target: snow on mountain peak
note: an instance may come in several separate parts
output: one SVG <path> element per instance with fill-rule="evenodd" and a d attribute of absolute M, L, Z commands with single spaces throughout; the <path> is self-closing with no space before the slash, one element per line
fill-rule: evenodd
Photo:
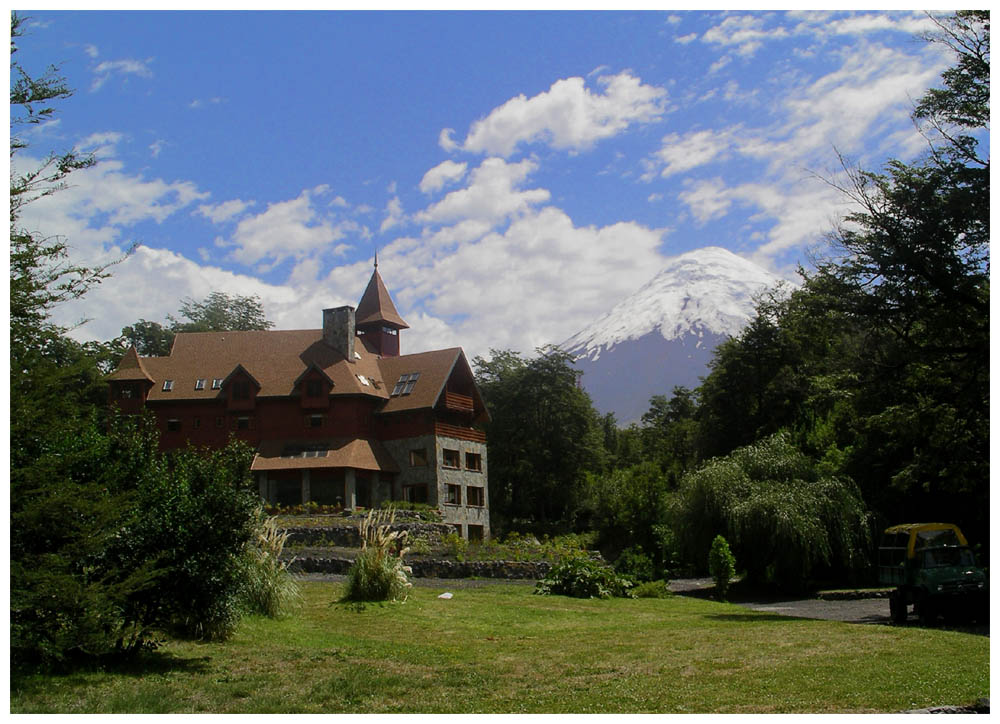
<path fill-rule="evenodd" d="M 692 333 L 699 336 L 708 333 L 736 336 L 753 316 L 753 296 L 764 288 L 773 286 L 782 279 L 761 267 L 721 247 L 705 247 L 673 257 L 655 277 L 596 321 L 563 343 L 561 347 L 574 355 L 598 359 L 602 350 L 609 350 L 621 342 L 638 339 L 656 329 L 668 341 Z"/>

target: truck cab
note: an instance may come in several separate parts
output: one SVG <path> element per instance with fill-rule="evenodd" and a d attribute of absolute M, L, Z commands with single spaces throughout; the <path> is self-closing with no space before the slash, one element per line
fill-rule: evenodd
<path fill-rule="evenodd" d="M 879 549 L 878 567 L 880 584 L 897 587 L 890 595 L 890 614 L 894 622 L 901 623 L 906 620 L 910 604 L 924 625 L 932 625 L 940 614 L 984 621 L 988 613 L 988 580 L 984 571 L 976 565 L 975 557 L 958 526 L 946 523 L 898 524 L 885 530 Z"/>

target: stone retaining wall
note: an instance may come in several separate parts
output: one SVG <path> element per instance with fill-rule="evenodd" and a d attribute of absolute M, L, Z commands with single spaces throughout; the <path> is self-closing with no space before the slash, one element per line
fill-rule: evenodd
<path fill-rule="evenodd" d="M 285 529 L 288 534 L 286 545 L 351 547 L 356 548 L 361 546 L 359 530 L 357 525 L 343 525 L 339 526 L 322 526 Z M 454 531 L 451 525 L 440 523 L 400 521 L 391 526 L 391 530 L 401 530 L 407 532 L 410 540 L 420 536 L 432 543 L 441 541 L 444 536 Z"/>

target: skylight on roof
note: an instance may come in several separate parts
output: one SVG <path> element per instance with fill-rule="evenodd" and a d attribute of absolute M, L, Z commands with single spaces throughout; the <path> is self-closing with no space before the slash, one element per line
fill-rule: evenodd
<path fill-rule="evenodd" d="M 370 386 L 368 379 L 361 375 L 356 375 L 356 376 L 361 383 L 365 386 Z"/>
<path fill-rule="evenodd" d="M 418 372 L 402 374 L 392 390 L 392 396 L 409 395 L 412 391 L 418 378 L 419 380 L 420 373 Z"/>
<path fill-rule="evenodd" d="M 203 377 L 196 380 L 195 386 L 195 390 L 204 390 L 205 388 L 206 381 Z"/>
<path fill-rule="evenodd" d="M 171 391 L 173 386 L 173 380 L 168 379 L 164 381 L 162 391 L 167 392 Z"/>
<path fill-rule="evenodd" d="M 221 389 L 221 387 L 223 380 L 222 378 L 213 378 L 212 389 L 215 390 Z"/>

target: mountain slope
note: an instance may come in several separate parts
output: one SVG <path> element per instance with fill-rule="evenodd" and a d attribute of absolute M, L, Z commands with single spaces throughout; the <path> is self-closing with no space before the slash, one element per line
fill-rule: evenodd
<path fill-rule="evenodd" d="M 620 424 L 637 421 L 647 409 L 650 396 L 669 393 L 676 384 L 694 388 L 705 374 L 714 349 L 720 342 L 739 333 L 753 315 L 753 295 L 778 283 L 781 278 L 753 263 L 719 247 L 706 247 L 675 257 L 650 281 L 603 316 L 559 346 L 577 358 L 577 366 L 583 373 L 582 383 L 601 413 L 614 412 Z"/>

